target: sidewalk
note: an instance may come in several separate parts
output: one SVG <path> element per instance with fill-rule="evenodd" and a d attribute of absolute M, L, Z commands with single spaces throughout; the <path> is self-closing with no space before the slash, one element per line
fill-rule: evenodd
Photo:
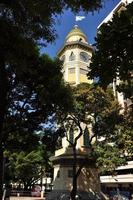
<path fill-rule="evenodd" d="M 14 196 L 16 197 L 12 196 L 11 195 L 10 200 L 45 200 L 45 196 L 44 198 L 38 197 L 18 197 Z"/>

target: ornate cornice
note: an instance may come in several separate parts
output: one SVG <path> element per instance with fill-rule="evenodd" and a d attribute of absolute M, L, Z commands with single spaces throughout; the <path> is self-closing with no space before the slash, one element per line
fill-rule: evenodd
<path fill-rule="evenodd" d="M 77 47 L 84 50 L 88 50 L 92 52 L 93 52 L 93 47 L 91 45 L 78 41 L 74 41 L 72 42 L 66 42 L 62 48 L 58 51 L 57 56 L 60 57 L 66 49 L 72 49 L 76 47 Z"/>
<path fill-rule="evenodd" d="M 54 165 L 56 165 L 60 164 L 66 166 L 72 166 L 73 162 L 73 154 L 63 154 L 59 156 L 54 156 L 50 158 L 52 159 L 50 159 Z M 84 162 L 84 163 L 85 166 L 90 165 L 88 166 L 94 165 L 95 161 L 95 158 L 89 155 L 81 154 L 77 153 L 77 164 L 79 165 Z"/>

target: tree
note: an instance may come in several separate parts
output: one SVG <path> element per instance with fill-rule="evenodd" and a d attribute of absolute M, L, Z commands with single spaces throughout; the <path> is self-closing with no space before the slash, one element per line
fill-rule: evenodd
<path fill-rule="evenodd" d="M 117 136 L 113 139 L 117 141 L 117 145 L 122 151 L 122 155 L 125 155 L 126 156 L 126 160 L 131 160 L 133 157 L 133 122 L 132 124 L 133 120 L 133 105 L 129 105 L 131 106 L 127 106 L 129 107 L 124 111 L 123 120 L 119 127 Z"/>
<path fill-rule="evenodd" d="M 95 51 L 92 57 L 92 62 L 90 66 L 90 71 L 88 75 L 91 78 L 97 77 L 99 79 L 98 84 L 102 86 L 104 89 L 111 83 L 115 82 L 117 86 L 116 87 L 117 91 L 124 94 L 125 99 L 129 99 L 125 103 L 123 114 L 123 120 L 119 126 L 117 135 L 114 141 L 117 141 L 117 147 L 121 148 L 122 155 L 127 155 L 127 159 L 132 158 L 133 154 L 132 146 L 133 128 L 132 123 L 133 117 L 132 113 L 133 113 L 132 107 L 133 95 L 133 54 L 132 56 L 133 47 L 133 3 L 130 3 L 124 10 L 119 13 L 114 14 L 112 20 L 102 25 L 98 31 L 96 39 L 95 47 Z"/>
<path fill-rule="evenodd" d="M 46 173 L 47 172 L 51 169 L 50 164 L 45 158 L 44 155 L 48 153 L 42 149 L 42 147 L 35 150 L 29 152 L 23 151 L 14 151 L 13 153 L 8 151 L 5 152 L 6 158 L 5 169 L 7 170 L 5 173 L 5 181 L 9 181 L 9 185 L 12 181 L 12 183 L 16 182 L 24 185 L 24 189 L 26 190 L 29 188 L 30 188 L 40 180 L 41 182 L 42 177 L 44 177 Z M 9 179 L 10 177 L 10 181 Z"/>
<path fill-rule="evenodd" d="M 118 140 L 114 142 L 108 142 L 108 140 L 104 140 L 106 141 L 99 141 L 93 146 L 94 150 L 94 155 L 96 158 L 96 165 L 98 168 L 100 174 L 102 175 L 109 174 L 113 176 L 114 175 L 116 175 L 116 168 L 118 167 L 126 164 L 126 160 L 125 156 L 121 156 L 123 155 L 123 152 L 121 148 L 119 148 L 118 144 L 117 146 Z"/>
<path fill-rule="evenodd" d="M 120 111 L 120 107 L 117 101 L 115 101 L 112 91 L 109 88 L 106 92 L 99 87 L 97 87 L 87 84 L 81 84 L 74 88 L 73 87 L 74 96 L 74 100 L 73 109 L 65 116 L 63 116 L 63 123 L 60 125 L 64 124 L 64 132 L 65 130 L 67 140 L 72 148 L 73 152 L 73 184 L 72 182 L 73 187 L 71 193 L 71 199 L 74 200 L 76 199 L 77 189 L 77 180 L 80 173 L 85 163 L 78 163 L 77 160 L 77 149 L 76 151 L 77 142 L 82 135 L 85 134 L 86 129 L 88 130 L 88 134 L 87 145 L 90 149 L 90 157 L 93 156 L 94 160 L 99 158 L 96 153 L 95 146 L 98 147 L 98 139 L 102 137 L 105 144 L 111 143 L 112 141 L 114 142 L 113 138 L 115 133 L 116 135 L 117 126 L 121 121 L 121 117 L 119 113 Z M 119 157 L 119 160 L 121 155 L 119 151 L 119 153 L 116 157 L 114 164 L 114 168 L 121 163 L 117 161 Z M 111 170 L 111 165 L 110 168 Z"/>
<path fill-rule="evenodd" d="M 21 76 L 24 71 L 26 75 L 30 67 L 38 67 L 38 59 L 39 53 L 37 49 L 36 44 L 41 45 L 42 43 L 45 44 L 54 40 L 56 36 L 55 32 L 54 27 L 55 20 L 54 19 L 57 15 L 62 13 L 65 8 L 69 8 L 73 11 L 77 12 L 81 10 L 86 11 L 93 11 L 99 9 L 102 5 L 102 0 L 96 0 L 92 2 L 88 1 L 84 3 L 81 1 L 77 2 L 73 1 L 62 0 L 55 3 L 55 1 L 34 1 L 36 0 L 24 1 L 21 0 L 17 1 L 0 1 L 0 25 L 1 29 L 0 38 L 0 91 L 0 99 L 1 97 L 0 106 L 0 147 L 2 146 L 4 134 L 3 130 L 3 126 L 8 105 L 8 96 L 10 92 L 10 87 L 11 81 L 13 76 L 17 77 L 17 79 L 23 81 Z M 0 151 L 0 177 L 2 177 L 2 171 L 3 149 L 1 148 Z M 0 179 L 0 197 L 2 194 L 2 179 Z"/>
<path fill-rule="evenodd" d="M 48 118 L 53 114 L 60 108 L 65 112 L 65 108 L 67 110 L 68 105 L 71 98 L 70 90 L 68 85 L 63 82 L 62 77 L 63 76 L 61 72 L 62 67 L 61 62 L 57 59 L 52 60 L 46 55 L 42 55 L 38 58 L 40 59 L 36 69 L 35 67 L 31 68 L 29 66 L 29 71 L 21 73 L 21 80 L 17 77 L 13 77 L 11 81 L 10 88 L 10 92 L 8 95 L 8 105 L 7 110 L 6 117 L 3 129 L 4 136 L 7 137 L 9 133 L 16 132 L 14 131 L 24 134 L 28 134 L 38 130 L 43 130 L 43 124 L 47 122 Z"/>
<path fill-rule="evenodd" d="M 97 158 L 97 164 L 99 167 L 101 173 L 109 173 L 113 175 L 117 175 L 117 171 L 116 167 L 123 165 L 125 165 L 127 162 L 128 161 L 132 159 L 133 155 L 133 147 L 132 149 L 133 143 L 133 126 L 132 122 L 133 118 L 132 112 L 133 114 L 132 106 L 128 107 L 128 110 L 125 110 L 121 117 L 120 123 L 117 124 L 113 135 L 112 136 L 111 140 L 108 141 L 108 140 L 97 141 L 95 145 L 94 144 L 95 154 Z"/>
<path fill-rule="evenodd" d="M 34 151 L 38 145 L 39 139 L 37 132 L 42 130 L 44 130 L 44 125 L 47 121 L 49 117 L 60 109 L 65 112 L 65 110 L 70 102 L 69 87 L 65 85 L 62 79 L 61 67 L 61 63 L 58 59 L 52 60 L 46 55 L 40 56 L 40 61 L 37 68 L 33 68 L 32 71 L 25 73 L 21 74 L 22 81 L 19 81 L 16 77 L 12 78 L 11 91 L 8 97 L 8 107 L 5 122 L 3 127 L 3 131 L 4 135 L 3 140 L 4 149 L 8 150 L 13 157 L 14 158 L 10 160 L 14 163 L 14 159 L 15 155 L 18 159 L 21 157 L 25 160 L 26 158 L 35 154 L 36 152 Z M 28 161 L 26 159 L 26 166 L 30 168 Z M 25 172 L 21 169 L 23 176 Z M 48 63 L 49 68 L 44 64 Z M 46 159 L 48 164 L 48 155 Z M 36 167 L 40 166 L 38 162 Z M 23 184 L 29 184 L 29 180 L 28 182 Z M 24 152 L 21 155 L 20 151 Z M 15 172 L 15 177 L 18 177 Z M 12 164 L 10 161 L 9 166 Z M 31 177 L 27 177 L 27 179 Z M 46 167 L 46 161 L 45 164 Z"/>
<path fill-rule="evenodd" d="M 21 132 L 22 130 L 14 132 L 10 134 L 9 134 L 5 144 L 4 159 L 4 183 L 7 188 L 11 183 L 14 183 L 23 184 L 26 190 L 35 184 L 39 180 L 40 180 L 40 184 L 43 177 L 48 173 L 52 175 L 52 167 L 51 163 L 49 159 L 53 151 L 52 149 L 48 149 L 45 139 L 45 146 L 42 142 L 42 137 L 44 134 L 44 132 L 29 132 L 31 133 L 25 132 Z"/>
<path fill-rule="evenodd" d="M 99 81 L 99 84 L 103 86 L 104 88 L 108 85 L 114 81 L 118 82 L 117 79 L 121 83 L 117 85 L 117 90 L 124 93 L 124 94 L 126 98 L 130 98 L 130 100 L 132 100 L 133 94 L 133 78 L 132 74 L 133 64 L 133 53 L 132 55 L 133 47 L 133 33 L 132 35 L 133 29 L 133 3 L 130 3 L 124 10 L 119 13 L 114 14 L 112 20 L 107 22 L 102 25 L 98 31 L 98 33 L 96 39 L 95 47 L 95 51 L 92 58 L 92 62 L 90 66 L 90 71 L 88 75 L 90 78 L 98 77 Z"/>

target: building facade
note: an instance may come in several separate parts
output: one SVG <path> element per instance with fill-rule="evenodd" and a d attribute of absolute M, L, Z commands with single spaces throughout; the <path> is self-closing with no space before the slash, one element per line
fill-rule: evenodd
<path fill-rule="evenodd" d="M 64 80 L 72 85 L 76 85 L 83 82 L 89 82 L 91 83 L 93 81 L 88 80 L 86 75 L 88 72 L 93 49 L 91 45 L 87 42 L 87 38 L 85 34 L 79 29 L 77 25 L 75 25 L 73 29 L 70 31 L 65 40 L 65 42 L 63 46 L 58 53 L 58 57 L 64 62 L 63 68 Z"/>

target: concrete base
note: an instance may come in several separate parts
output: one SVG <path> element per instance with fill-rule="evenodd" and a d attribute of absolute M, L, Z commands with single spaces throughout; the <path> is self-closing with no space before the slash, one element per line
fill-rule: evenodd
<path fill-rule="evenodd" d="M 55 190 L 51 191 L 46 197 L 46 200 L 70 200 L 70 191 L 62 190 Z M 100 200 L 103 199 L 99 196 L 101 195 L 97 195 L 92 192 L 78 191 L 77 200 Z"/>

